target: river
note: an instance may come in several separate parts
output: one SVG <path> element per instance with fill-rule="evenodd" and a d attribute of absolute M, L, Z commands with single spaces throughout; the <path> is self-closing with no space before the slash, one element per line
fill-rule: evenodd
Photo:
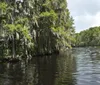
<path fill-rule="evenodd" d="M 60 55 L 56 55 L 40 57 L 35 57 L 30 61 L 24 61 L 16 63 L 0 63 L 0 85 L 100 85 L 100 52 L 100 48 L 94 47 L 86 47 L 82 48 L 74 48 L 70 51 L 66 51 L 61 53 Z"/>

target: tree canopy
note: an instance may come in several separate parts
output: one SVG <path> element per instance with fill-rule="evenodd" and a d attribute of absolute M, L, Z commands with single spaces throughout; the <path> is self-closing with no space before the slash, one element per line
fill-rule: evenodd
<path fill-rule="evenodd" d="M 99 46 L 100 44 L 100 26 L 96 27 L 92 27 L 86 30 L 79 32 L 81 33 L 76 33 L 75 38 L 76 38 L 76 42 L 75 45 L 78 46 Z"/>
<path fill-rule="evenodd" d="M 17 56 L 18 55 L 26 55 L 52 53 L 58 51 L 62 48 L 64 47 L 68 47 L 71 48 L 71 41 L 72 43 L 74 39 L 73 38 L 74 32 L 73 19 L 70 15 L 70 13 L 67 7 L 67 1 L 65 0 L 12 0 L 1 0 L 0 3 L 0 39 L 1 47 L 3 52 L 1 52 L 6 54 L 7 55 L 12 55 L 13 58 Z"/>

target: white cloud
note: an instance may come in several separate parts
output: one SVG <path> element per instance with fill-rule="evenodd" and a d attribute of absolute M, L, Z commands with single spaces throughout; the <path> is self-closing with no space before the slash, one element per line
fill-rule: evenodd
<path fill-rule="evenodd" d="M 76 32 L 80 32 L 80 31 L 88 28 L 92 26 L 100 26 L 100 0 L 68 0 L 68 7 L 70 11 L 72 16 L 73 16 L 74 20 L 75 20 Z"/>
<path fill-rule="evenodd" d="M 92 24 L 92 26 L 100 26 L 100 12 L 98 12 L 94 17 Z"/>
<path fill-rule="evenodd" d="M 76 29 L 77 27 L 76 32 L 79 32 L 90 27 L 99 26 L 100 26 L 100 12 L 99 12 L 95 15 L 86 14 L 74 17 L 75 23 Z"/>

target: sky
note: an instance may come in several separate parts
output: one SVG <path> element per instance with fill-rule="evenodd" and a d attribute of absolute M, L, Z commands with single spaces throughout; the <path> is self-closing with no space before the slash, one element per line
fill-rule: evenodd
<path fill-rule="evenodd" d="M 100 0 L 67 0 L 68 6 L 69 12 L 70 10 L 71 15 L 74 19 L 74 23 L 76 31 L 76 32 L 80 32 L 81 31 L 90 28 L 88 27 L 100 26 Z"/>

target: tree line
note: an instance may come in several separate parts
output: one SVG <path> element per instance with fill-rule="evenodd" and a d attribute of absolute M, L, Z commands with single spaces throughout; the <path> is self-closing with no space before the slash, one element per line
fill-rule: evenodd
<path fill-rule="evenodd" d="M 100 46 L 100 26 L 96 27 L 98 26 L 94 27 L 92 27 L 86 30 L 79 32 L 81 33 L 76 33 L 75 36 L 75 41 L 76 39 L 75 46 Z"/>
<path fill-rule="evenodd" d="M 0 55 L 2 56 L 6 56 L 10 55 L 13 58 L 15 58 L 19 56 L 26 56 L 40 54 L 49 54 L 54 52 L 58 52 L 61 48 L 66 47 L 67 47 L 71 48 L 71 44 L 74 40 L 74 38 L 73 38 L 75 31 L 74 33 L 73 19 L 70 15 L 70 13 L 67 6 L 67 1 L 65 0 L 0 0 Z"/>

